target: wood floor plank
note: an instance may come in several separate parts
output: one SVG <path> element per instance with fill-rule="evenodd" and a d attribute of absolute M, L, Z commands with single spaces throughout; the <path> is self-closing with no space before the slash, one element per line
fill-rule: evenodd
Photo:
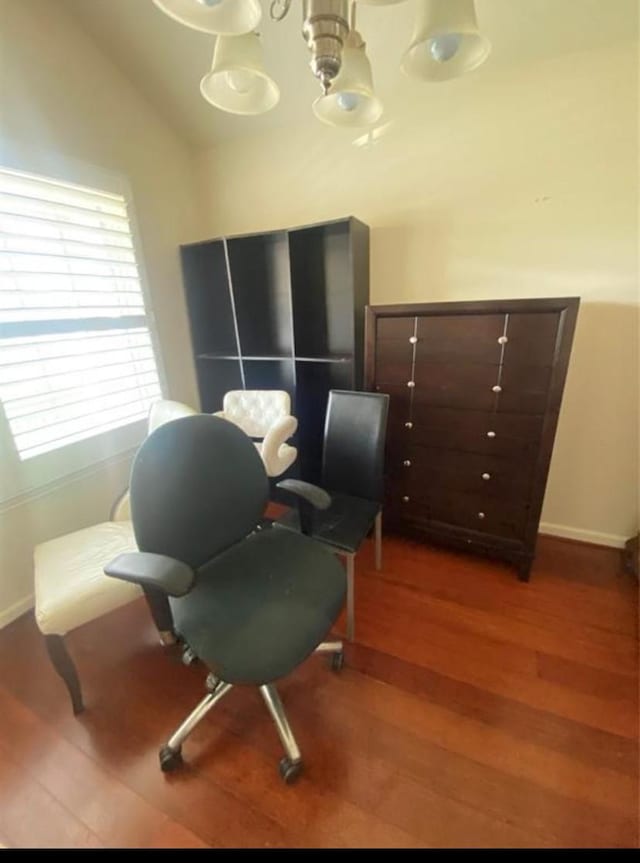
<path fill-rule="evenodd" d="M 540 651 L 616 673 L 626 673 L 632 676 L 637 668 L 637 641 L 635 637 L 621 635 L 609 636 L 609 646 L 602 646 L 584 630 L 579 637 L 569 638 L 566 633 L 556 625 L 555 631 L 518 620 L 501 611 L 487 611 L 436 597 L 403 585 L 390 583 L 388 579 L 377 578 L 371 571 L 359 572 L 359 586 L 364 598 L 376 608 L 384 602 L 392 616 L 399 610 L 407 609 L 420 618 L 425 633 L 438 632 L 442 644 L 453 641 L 457 644 L 464 638 L 472 639 L 474 651 L 493 647 L 498 661 L 508 668 L 514 667 L 514 657 L 521 657 L 522 670 L 534 670 L 535 663 L 526 663 L 526 657 L 533 653 Z"/>
<path fill-rule="evenodd" d="M 70 812 L 29 775 L 25 775 L 21 766 L 12 758 L 10 746 L 0 739 L 0 834 L 6 838 L 8 847 L 31 848 L 99 848 L 104 846 L 97 836 L 78 818 Z"/>
<path fill-rule="evenodd" d="M 104 769 L 49 727 L 4 690 L 0 688 L 0 737 L 10 742 L 12 758 L 55 799 L 87 827 L 107 847 L 157 847 L 158 842 L 175 847 L 203 847 L 204 843 L 180 824 L 171 821 L 167 816 L 113 777 Z"/>
<path fill-rule="evenodd" d="M 493 828 L 511 847 L 580 844 L 581 838 L 589 845 L 603 846 L 634 843 L 636 836 L 633 819 L 550 790 L 538 784 L 483 765 L 430 742 L 425 734 L 399 733 L 393 718 L 398 716 L 397 705 L 388 702 L 388 694 L 381 696 L 391 715 L 380 719 L 380 702 L 372 709 L 366 708 L 366 720 L 359 716 L 363 695 L 362 687 L 357 689 L 357 698 L 353 698 L 353 676 L 347 675 L 351 695 L 343 700 L 336 692 L 335 683 L 327 690 L 317 679 L 313 687 L 302 686 L 299 678 L 283 688 L 283 699 L 305 751 L 308 746 L 309 770 L 330 787 L 339 788 L 340 773 L 317 774 L 318 766 L 340 758 L 340 752 L 348 752 L 351 761 L 362 758 L 391 766 L 405 777 L 423 785 L 439 799 L 441 810 L 448 808 L 449 846 L 466 832 L 480 842 L 479 820 L 483 822 L 485 838 Z M 229 700 L 212 721 L 219 723 L 221 714 L 229 713 L 228 730 L 242 734 L 243 723 L 250 727 L 253 721 L 246 705 Z M 437 822 L 431 825 L 432 841 L 421 838 L 428 846 L 442 841 L 443 832 Z M 259 744 L 269 752 L 275 744 L 270 737 L 259 737 Z"/>
<path fill-rule="evenodd" d="M 569 660 L 561 656 L 537 652 L 537 674 L 541 679 L 550 681 L 579 692 L 594 695 L 608 702 L 622 704 L 629 703 L 633 711 L 638 703 L 638 676 L 605 671 L 583 663 Z"/>
<path fill-rule="evenodd" d="M 202 696 L 206 668 L 182 665 L 178 652 L 161 649 L 144 603 L 137 601 L 72 633 L 67 642 L 81 674 L 87 711 L 78 718 L 71 713 L 66 692 L 50 666 L 31 614 L 0 632 L 0 842 L 14 847 L 487 847 L 638 847 L 638 798 L 637 583 L 621 575 L 617 553 L 543 539 L 530 584 L 521 584 L 506 565 L 386 536 L 383 571 L 374 571 L 372 543 L 367 542 L 358 556 L 356 582 L 357 642 L 347 647 L 347 665 L 339 676 L 330 671 L 321 657 L 312 657 L 278 686 L 305 759 L 305 772 L 296 787 L 283 786 L 276 772 L 282 746 L 258 693 L 236 688 L 206 718 L 184 745 L 185 766 L 173 775 L 159 772 L 157 749 Z"/>
<path fill-rule="evenodd" d="M 562 543 L 552 541 L 552 554 L 545 554 L 546 545 L 542 543 L 536 564 L 535 575 L 527 585 L 513 579 L 513 569 L 507 564 L 489 560 L 470 560 L 468 555 L 423 546 L 418 543 L 388 538 L 384 545 L 384 567 L 382 575 L 432 594 L 459 600 L 461 604 L 496 611 L 508 609 L 509 614 L 527 619 L 539 615 L 549 618 L 550 629 L 556 629 L 559 620 L 570 626 L 574 623 L 580 628 L 587 626 L 602 631 L 636 636 L 638 623 L 634 600 L 635 588 L 621 571 L 619 553 L 610 549 L 605 550 L 604 565 L 592 565 L 602 550 L 590 548 L 585 556 L 579 546 L 568 547 L 573 558 L 568 558 Z M 374 570 L 372 543 L 367 543 L 357 557 L 365 568 Z M 588 581 L 565 581 L 562 576 L 565 569 L 576 568 L 579 562 L 581 576 Z M 486 589 L 489 580 L 492 589 Z"/>
<path fill-rule="evenodd" d="M 596 729 L 545 710 L 494 694 L 484 689 L 453 679 L 422 666 L 413 664 L 360 644 L 352 644 L 348 650 L 348 666 L 403 691 L 424 697 L 431 705 L 443 707 L 458 714 L 507 733 L 512 740 L 536 743 L 545 749 L 561 753 L 585 764 L 621 772 L 633 778 L 637 777 L 638 741 Z"/>
<path fill-rule="evenodd" d="M 402 603 L 397 596 L 389 597 L 389 593 L 385 593 L 386 601 L 367 592 L 362 579 L 356 579 L 356 610 L 358 621 L 358 641 L 413 663 L 426 665 L 443 674 L 486 689 L 491 692 L 533 705 L 546 704 L 552 712 L 616 734 L 621 734 L 635 740 L 637 734 L 637 708 L 632 699 L 626 701 L 613 710 L 608 700 L 589 693 L 575 691 L 555 682 L 541 679 L 535 672 L 517 671 L 506 662 L 502 665 L 497 648 L 493 653 L 493 660 L 487 651 L 475 650 L 477 640 L 472 638 L 456 638 L 452 632 L 442 639 L 442 628 L 424 627 L 414 604 Z"/>
<path fill-rule="evenodd" d="M 474 747 L 476 758 L 458 754 L 449 738 L 430 741 L 422 726 L 427 710 L 417 716 L 408 714 L 406 702 L 395 704 L 387 692 L 378 692 L 365 703 L 365 692 L 363 687 L 358 689 L 356 700 L 351 693 L 345 701 L 333 690 L 330 696 L 319 688 L 310 694 L 300 693 L 297 699 L 289 697 L 287 706 L 304 714 L 311 710 L 321 716 L 327 734 L 341 734 L 346 749 L 361 746 L 363 724 L 367 728 L 369 746 L 383 759 L 445 798 L 450 798 L 540 837 L 552 836 L 554 844 L 581 844 L 603 846 L 632 844 L 637 841 L 637 799 L 632 788 L 624 800 L 624 812 L 585 800 L 576 772 L 555 777 L 555 782 L 531 780 L 518 766 L 518 750 L 515 746 L 510 760 L 501 760 L 490 750 L 484 762 L 478 760 L 478 748 Z M 366 723 L 357 718 L 358 709 L 365 707 Z M 398 716 L 403 716 L 403 734 L 398 733 Z M 354 680 L 347 673 L 345 682 L 353 686 Z"/>

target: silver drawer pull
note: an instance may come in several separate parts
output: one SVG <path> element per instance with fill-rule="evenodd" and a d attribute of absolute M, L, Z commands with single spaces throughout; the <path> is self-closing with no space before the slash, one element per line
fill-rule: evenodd
<path fill-rule="evenodd" d="M 508 337 L 506 336 L 502 336 L 497 339 L 497 340 L 499 344 L 503 345 L 507 343 L 508 343 Z"/>
<path fill-rule="evenodd" d="M 491 477 L 491 475 L 490 474 L 485 472 L 485 473 L 482 474 L 482 479 L 485 480 L 485 481 L 490 479 Z"/>
<path fill-rule="evenodd" d="M 485 513 L 483 512 L 478 512 L 478 514 L 477 514 L 479 519 L 484 519 L 485 517 Z"/>
<path fill-rule="evenodd" d="M 502 387 L 499 385 L 495 385 L 491 388 L 494 393 L 498 393 L 502 392 Z"/>
<path fill-rule="evenodd" d="M 418 340 L 416 336 L 413 336 L 409 338 L 409 342 L 412 344 L 416 344 Z"/>
<path fill-rule="evenodd" d="M 402 497 L 402 502 L 406 503 L 410 501 L 410 500 L 409 496 L 406 496 L 406 495 Z"/>
<path fill-rule="evenodd" d="M 487 437 L 490 438 L 495 438 L 496 436 L 496 435 L 495 431 L 488 431 L 487 433 Z"/>
<path fill-rule="evenodd" d="M 410 381 L 406 383 L 409 388 L 414 388 L 415 386 L 415 382 L 413 381 Z"/>
<path fill-rule="evenodd" d="M 413 427 L 413 423 L 409 421 L 405 423 L 405 428 L 410 429 L 414 428 Z"/>
<path fill-rule="evenodd" d="M 407 459 L 403 461 L 403 465 L 406 467 L 410 467 L 411 465 L 411 461 Z"/>

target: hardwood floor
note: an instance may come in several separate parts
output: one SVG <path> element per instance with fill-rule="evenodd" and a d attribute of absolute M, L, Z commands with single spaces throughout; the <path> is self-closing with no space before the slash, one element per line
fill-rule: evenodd
<path fill-rule="evenodd" d="M 0 631 L 0 841 L 11 847 L 208 847 L 638 847 L 638 695 L 637 584 L 621 568 L 619 552 L 542 537 L 530 584 L 521 584 L 509 566 L 385 537 L 383 572 L 374 571 L 372 547 L 363 548 L 356 562 L 356 642 L 347 648 L 347 665 L 339 675 L 328 670 L 325 659 L 314 656 L 278 687 L 305 759 L 305 772 L 297 784 L 287 788 L 277 776 L 280 743 L 258 693 L 235 689 L 207 717 L 184 746 L 185 767 L 173 775 L 160 773 L 156 750 L 203 695 L 203 666 L 184 667 L 177 653 L 159 647 L 144 602 L 138 601 L 73 633 L 67 638 L 83 683 L 87 712 L 74 719 L 64 688 L 51 668 L 31 614 Z"/>

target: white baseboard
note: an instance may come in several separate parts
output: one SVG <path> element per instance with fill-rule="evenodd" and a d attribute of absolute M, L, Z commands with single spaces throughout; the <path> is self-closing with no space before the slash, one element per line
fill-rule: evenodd
<path fill-rule="evenodd" d="M 1 629 L 8 625 L 27 611 L 34 607 L 34 595 L 31 594 L 6 609 L 0 611 L 0 629 Z"/>
<path fill-rule="evenodd" d="M 629 537 L 625 537 L 565 526 L 541 522 L 539 526 L 539 534 L 554 536 L 580 541 L 585 543 L 611 547 L 616 548 L 623 548 L 626 542 Z"/>

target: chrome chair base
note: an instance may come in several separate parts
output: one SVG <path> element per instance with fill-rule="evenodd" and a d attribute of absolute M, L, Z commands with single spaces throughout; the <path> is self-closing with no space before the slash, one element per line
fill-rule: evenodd
<path fill-rule="evenodd" d="M 195 728 L 213 707 L 233 688 L 232 684 L 220 680 L 210 673 L 206 680 L 207 694 L 171 736 L 166 744 L 161 747 L 159 754 L 160 765 L 163 772 L 169 772 L 179 767 L 182 763 L 182 745 Z M 280 775 L 287 784 L 295 781 L 302 769 L 302 757 L 275 685 L 267 684 L 258 687 L 275 725 L 281 742 L 286 754 L 279 763 Z M 314 652 L 331 654 L 333 670 L 341 670 L 344 660 L 343 645 L 341 641 L 321 643 Z"/>

